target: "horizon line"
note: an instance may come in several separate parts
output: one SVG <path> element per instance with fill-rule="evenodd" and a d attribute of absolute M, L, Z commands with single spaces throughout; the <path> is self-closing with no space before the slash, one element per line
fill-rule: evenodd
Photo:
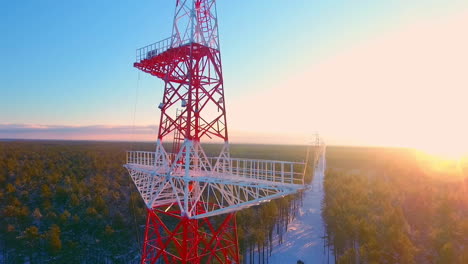
<path fill-rule="evenodd" d="M 48 139 L 40 138 L 0 138 L 0 142 L 30 141 L 44 141 L 67 142 L 92 142 L 115 143 L 150 143 L 152 144 L 156 142 L 156 140 L 152 141 L 148 140 L 137 140 L 133 141 L 127 140 L 115 140 L 93 139 L 66 139 L 52 138 Z M 345 147 L 368 148 L 382 148 L 399 149 L 418 150 L 417 148 L 396 146 L 372 145 L 355 145 L 351 144 L 347 145 L 341 144 L 330 144 L 332 145 L 325 144 L 329 147 Z M 263 143 L 241 142 L 233 142 L 227 141 L 231 145 L 266 145 L 289 146 L 310 146 L 313 144 L 307 145 L 309 144 L 284 143 L 286 144 L 276 143 Z M 201 144 L 212 144 L 214 145 L 223 144 L 223 142 L 207 142 L 201 141 Z M 163 144 L 172 144 L 172 139 L 167 141 L 163 142 Z"/>

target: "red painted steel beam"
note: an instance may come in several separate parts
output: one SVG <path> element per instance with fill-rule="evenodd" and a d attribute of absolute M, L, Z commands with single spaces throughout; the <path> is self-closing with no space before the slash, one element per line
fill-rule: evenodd
<path fill-rule="evenodd" d="M 190 219 L 180 216 L 180 212 L 174 211 L 167 213 L 163 207 L 147 209 L 147 223 L 145 233 L 145 238 L 141 264 L 154 263 L 160 259 L 167 263 L 210 263 L 215 259 L 219 263 L 239 263 L 236 222 L 234 213 L 224 215 L 222 221 L 216 221 L 212 218 L 194 219 Z M 203 208 L 202 204 L 199 204 L 198 208 Z"/>

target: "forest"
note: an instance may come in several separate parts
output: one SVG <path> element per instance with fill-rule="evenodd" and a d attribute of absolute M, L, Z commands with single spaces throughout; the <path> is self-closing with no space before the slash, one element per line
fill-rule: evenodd
<path fill-rule="evenodd" d="M 154 143 L 89 142 L 69 141 L 2 141 L 0 147 L 0 263 L 138 263 L 145 224 L 145 207 L 124 166 L 126 150 L 154 150 Z M 327 147 L 327 171 L 324 184 L 325 191 L 322 212 L 326 230 L 325 243 L 333 252 L 337 263 L 468 263 L 468 160 L 443 160 L 409 149 L 342 147 Z M 282 236 L 301 203 L 302 195 L 298 194 L 253 207 L 237 213 L 240 252 L 244 263 L 267 263 L 272 250 L 273 236 Z M 232 156 L 237 157 L 300 161 L 305 159 L 305 146 L 253 145 L 233 144 L 231 148 Z M 207 155 L 214 154 L 220 147 L 216 145 L 205 145 Z M 312 176 L 310 171 L 306 174 L 310 183 Z"/>
<path fill-rule="evenodd" d="M 75 141 L 2 141 L 0 148 L 0 263 L 139 263 L 139 259 L 145 223 L 146 209 L 124 166 L 126 150 L 143 150 L 150 151 L 154 149 L 154 143 L 83 142 Z M 241 256 L 247 262 L 266 263 L 271 252 L 273 234 L 281 235 L 287 228 L 287 224 L 292 218 L 300 200 L 300 195 L 278 199 L 237 213 L 239 241 Z M 305 159 L 306 150 L 305 146 L 231 145 L 231 156 L 238 157 L 301 161 Z M 220 148 L 216 145 L 207 145 L 205 148 L 209 156 Z M 258 252 L 254 261 L 254 251 Z"/>
<path fill-rule="evenodd" d="M 461 264 L 468 263 L 468 159 L 450 160 L 437 158 L 417 151 L 405 149 L 349 148 L 330 148 L 327 154 L 328 166 L 324 184 L 325 196 L 323 203 L 322 214 L 326 227 L 326 242 L 335 254 L 335 263 L 457 263 Z"/>

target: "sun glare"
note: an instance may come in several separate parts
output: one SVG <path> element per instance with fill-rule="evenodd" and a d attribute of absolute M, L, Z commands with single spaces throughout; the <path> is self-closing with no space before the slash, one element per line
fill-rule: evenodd
<path fill-rule="evenodd" d="M 444 147 L 439 147 L 419 148 L 418 151 L 419 152 L 418 159 L 422 167 L 427 173 L 428 175 L 432 175 L 434 177 L 441 177 L 445 179 L 450 179 L 454 180 L 462 178 L 466 176 L 465 172 L 464 172 L 468 158 L 467 148 L 464 148 L 459 145 L 455 145 L 449 146 L 448 145 Z"/>
<path fill-rule="evenodd" d="M 423 148 L 419 149 L 429 155 L 442 159 L 451 160 L 459 160 L 463 157 L 468 156 L 468 149 L 463 148 L 459 145 L 449 145 L 445 146 L 433 146 L 425 148 Z"/>
<path fill-rule="evenodd" d="M 458 161 L 463 158 L 468 157 L 468 142 L 464 142 L 464 140 L 460 140 L 459 141 L 460 137 L 454 135 L 451 137 L 443 137 L 444 140 L 434 140 L 436 139 L 428 140 L 424 141 L 426 142 L 421 141 L 420 143 L 426 143 L 415 147 L 415 148 L 428 155 L 442 160 L 449 160 Z"/>

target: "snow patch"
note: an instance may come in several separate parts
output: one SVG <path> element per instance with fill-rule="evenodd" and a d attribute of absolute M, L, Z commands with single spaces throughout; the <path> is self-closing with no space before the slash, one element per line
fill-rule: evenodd
<path fill-rule="evenodd" d="M 324 195 L 323 185 L 325 160 L 321 160 L 318 167 L 315 170 L 314 178 L 312 184 L 305 192 L 303 198 L 303 206 L 299 208 L 297 216 L 288 226 L 288 231 L 283 236 L 283 243 L 279 245 L 279 238 L 274 236 L 274 246 L 271 257 L 269 259 L 269 263 L 273 264 L 294 263 L 301 259 L 305 264 L 316 263 L 334 263 L 334 256 L 324 246 L 324 242 L 323 238 L 325 234 L 324 225 L 321 213 L 321 205 Z"/>

